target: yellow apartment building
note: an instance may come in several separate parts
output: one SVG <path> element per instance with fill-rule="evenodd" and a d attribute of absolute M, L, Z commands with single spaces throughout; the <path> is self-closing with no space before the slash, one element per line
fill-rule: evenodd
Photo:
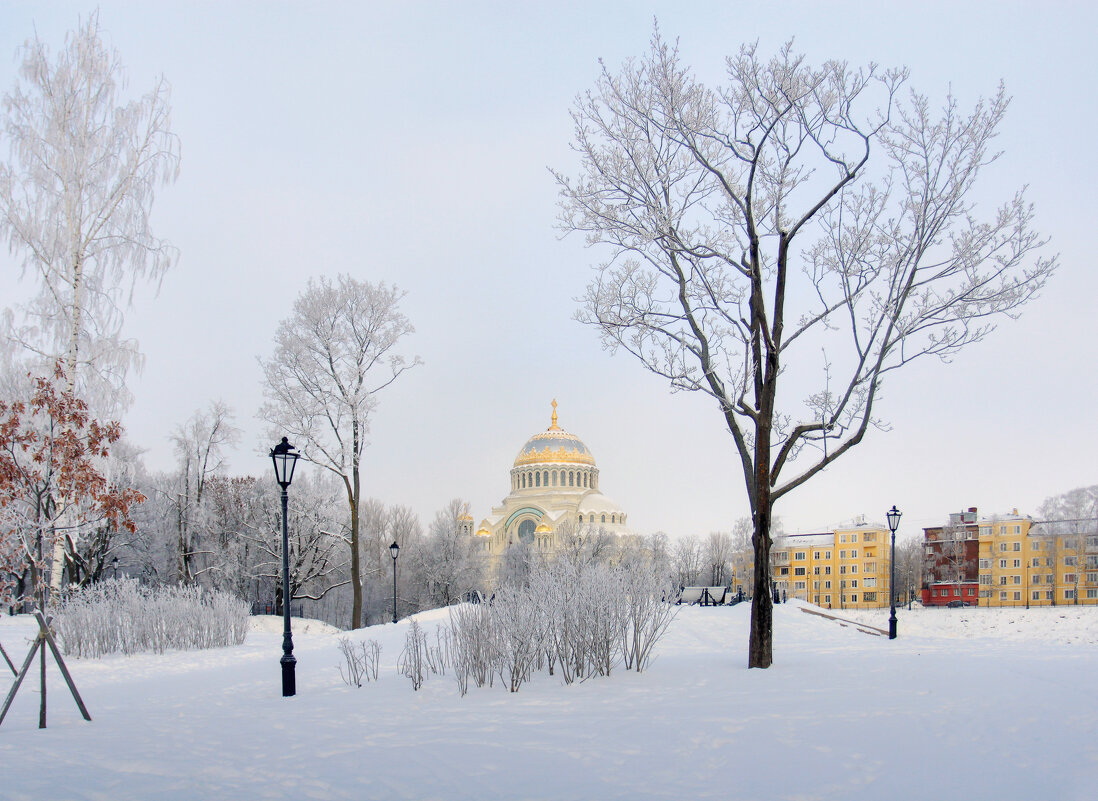
<path fill-rule="evenodd" d="M 1010 515 L 982 520 L 979 525 L 979 594 L 981 606 L 1036 606 L 1098 604 L 1098 539 L 1093 520 L 1035 521 L 1014 511 Z"/>
<path fill-rule="evenodd" d="M 802 599 L 825 608 L 838 609 L 869 609 L 889 606 L 890 555 L 890 533 L 885 526 L 861 523 L 818 534 L 786 536 L 772 548 L 772 581 L 783 597 Z"/>

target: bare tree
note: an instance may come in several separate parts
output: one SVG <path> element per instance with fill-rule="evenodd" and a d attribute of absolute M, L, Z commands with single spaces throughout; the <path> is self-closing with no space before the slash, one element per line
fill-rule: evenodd
<path fill-rule="evenodd" d="M 731 579 L 731 569 L 734 553 L 732 535 L 726 532 L 711 532 L 708 536 L 705 543 L 705 560 L 707 567 L 710 586 L 724 585 Z"/>
<path fill-rule="evenodd" d="M 701 578 L 703 567 L 703 552 L 701 544 L 696 537 L 692 535 L 678 539 L 675 543 L 673 561 L 675 579 L 680 587 L 697 585 Z"/>
<path fill-rule="evenodd" d="M 982 221 L 970 196 L 979 171 L 997 158 L 989 146 L 1009 103 L 1003 90 L 965 114 L 951 95 L 936 113 L 925 96 L 912 92 L 901 97 L 906 70 L 856 69 L 836 60 L 812 67 L 787 44 L 769 60 L 747 45 L 727 61 L 726 84 L 711 90 L 694 78 L 656 29 L 649 53 L 613 74 L 605 67 L 594 89 L 579 97 L 573 110 L 574 144 L 582 164 L 577 180 L 557 173 L 562 199 L 561 226 L 610 251 L 587 291 L 580 319 L 598 328 L 608 349 L 625 349 L 677 390 L 699 391 L 712 397 L 735 444 L 753 517 L 754 585 L 748 666 L 767 668 L 773 659 L 769 568 L 773 505 L 859 443 L 870 427 L 880 423 L 873 407 L 886 375 L 923 356 L 949 357 L 988 334 L 997 318 L 1014 315 L 1037 292 L 1055 267 L 1055 259 L 1034 255 L 1045 242 L 1031 228 L 1033 213 L 1020 192 Z"/>
<path fill-rule="evenodd" d="M 25 44 L 19 84 L 4 98 L 4 129 L 10 149 L 9 163 L 0 165 L 0 235 L 23 259 L 23 274 L 32 273 L 39 283 L 39 296 L 23 310 L 21 324 L 9 317 L 9 339 L 40 358 L 49 368 L 60 359 L 68 390 L 86 399 L 98 414 L 115 414 L 130 401 L 124 384 L 129 367 L 141 364 L 136 341 L 121 339 L 123 313 L 138 279 L 158 280 L 174 259 L 175 250 L 152 234 L 149 217 L 156 188 L 177 178 L 180 146 L 170 128 L 169 87 L 162 77 L 140 100 L 123 101 L 125 78 L 118 53 L 102 43 L 96 11 L 74 32 L 53 61 L 45 44 L 36 37 Z"/>
<path fill-rule="evenodd" d="M 420 361 L 417 356 L 409 362 L 396 350 L 401 340 L 415 329 L 397 307 L 404 294 L 395 287 L 359 281 L 341 274 L 334 284 L 325 277 L 309 281 L 306 291 L 296 300 L 292 314 L 278 326 L 274 356 L 264 363 L 266 402 L 259 413 L 276 431 L 294 438 L 303 458 L 338 475 L 344 484 L 349 511 L 351 582 L 353 594 L 351 628 L 362 627 L 362 590 L 359 504 L 362 499 L 360 467 L 369 429 L 370 416 L 377 404 L 377 394 Z"/>

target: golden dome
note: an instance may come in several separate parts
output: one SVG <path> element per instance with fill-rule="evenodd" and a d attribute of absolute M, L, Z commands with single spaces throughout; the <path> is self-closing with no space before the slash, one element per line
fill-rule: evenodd
<path fill-rule="evenodd" d="M 594 465 L 595 460 L 585 444 L 577 437 L 559 427 L 557 423 L 556 400 L 552 402 L 553 409 L 550 427 L 544 432 L 539 433 L 530 438 L 521 449 L 514 462 L 515 467 L 533 464 L 560 463 Z"/>
<path fill-rule="evenodd" d="M 488 528 L 482 526 L 482 527 L 477 530 L 475 536 L 482 537 L 488 537 L 492 535 Z"/>
<path fill-rule="evenodd" d="M 535 532 L 537 534 L 546 534 L 552 532 L 552 528 L 548 525 L 543 522 L 536 527 Z"/>

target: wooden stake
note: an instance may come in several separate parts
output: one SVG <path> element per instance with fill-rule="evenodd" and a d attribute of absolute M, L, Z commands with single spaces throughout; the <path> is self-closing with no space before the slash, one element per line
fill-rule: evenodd
<path fill-rule="evenodd" d="M 37 651 L 41 649 L 40 659 L 41 671 L 41 697 L 39 727 L 46 728 L 46 683 L 45 662 L 47 644 L 84 719 L 91 722 L 91 717 L 79 693 L 48 627 L 47 622 L 39 611 L 35 615 L 39 623 L 40 628 L 23 665 L 7 695 L 0 713 L 0 723 L 1 725 L 12 704 L 19 688 L 28 673 Z"/>

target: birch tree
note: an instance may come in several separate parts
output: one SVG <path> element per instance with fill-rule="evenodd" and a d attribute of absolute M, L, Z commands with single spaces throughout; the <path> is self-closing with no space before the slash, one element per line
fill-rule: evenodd
<path fill-rule="evenodd" d="M 180 146 L 170 127 L 169 86 L 162 77 L 140 99 L 124 100 L 125 77 L 118 53 L 102 43 L 96 12 L 66 39 L 55 59 L 37 36 L 25 44 L 19 82 L 4 98 L 3 132 L 9 148 L 9 161 L 0 165 L 0 236 L 22 260 L 23 276 L 33 275 L 40 290 L 17 318 L 8 312 L 8 344 L 37 359 L 36 371 L 43 372 L 61 360 L 67 391 L 87 400 L 97 414 L 114 415 L 129 403 L 125 382 L 128 369 L 141 364 L 136 342 L 122 338 L 123 312 L 139 279 L 158 281 L 175 257 L 175 249 L 152 233 L 150 214 L 156 188 L 177 178 Z"/>
<path fill-rule="evenodd" d="M 984 339 L 1000 318 L 1013 316 L 1039 290 L 1055 267 L 1056 258 L 1039 255 L 1045 242 L 1033 229 L 1033 212 L 1021 191 L 993 210 L 977 208 L 972 191 L 978 176 L 999 155 L 989 147 L 1009 104 L 1003 88 L 967 111 L 950 95 L 936 109 L 925 95 L 905 90 L 907 71 L 829 61 L 813 67 L 788 44 L 769 59 L 749 45 L 727 60 L 725 80 L 717 89 L 701 84 L 656 30 L 648 54 L 613 73 L 605 66 L 595 86 L 575 102 L 573 146 L 580 160 L 578 178 L 556 173 L 562 199 L 561 225 L 609 254 L 587 289 L 579 319 L 597 328 L 607 348 L 627 351 L 674 389 L 708 394 L 733 441 L 753 519 L 754 575 L 748 665 L 765 669 L 772 663 L 772 607 L 768 573 L 774 505 L 857 445 L 881 420 L 875 405 L 887 375 L 922 357 L 950 358 L 968 344 Z"/>
<path fill-rule="evenodd" d="M 351 628 L 361 628 L 363 603 L 359 506 L 362 500 L 361 460 L 378 394 L 420 361 L 418 357 L 408 360 L 397 351 L 402 340 L 415 329 L 398 308 L 404 293 L 392 286 L 359 281 L 347 275 L 339 275 L 334 283 L 324 276 L 311 281 L 294 305 L 292 314 L 278 325 L 274 355 L 263 363 L 266 401 L 259 414 L 273 426 L 272 436 L 288 436 L 299 449 L 302 458 L 336 474 L 343 482 L 349 513 L 350 578 L 352 589 Z"/>

